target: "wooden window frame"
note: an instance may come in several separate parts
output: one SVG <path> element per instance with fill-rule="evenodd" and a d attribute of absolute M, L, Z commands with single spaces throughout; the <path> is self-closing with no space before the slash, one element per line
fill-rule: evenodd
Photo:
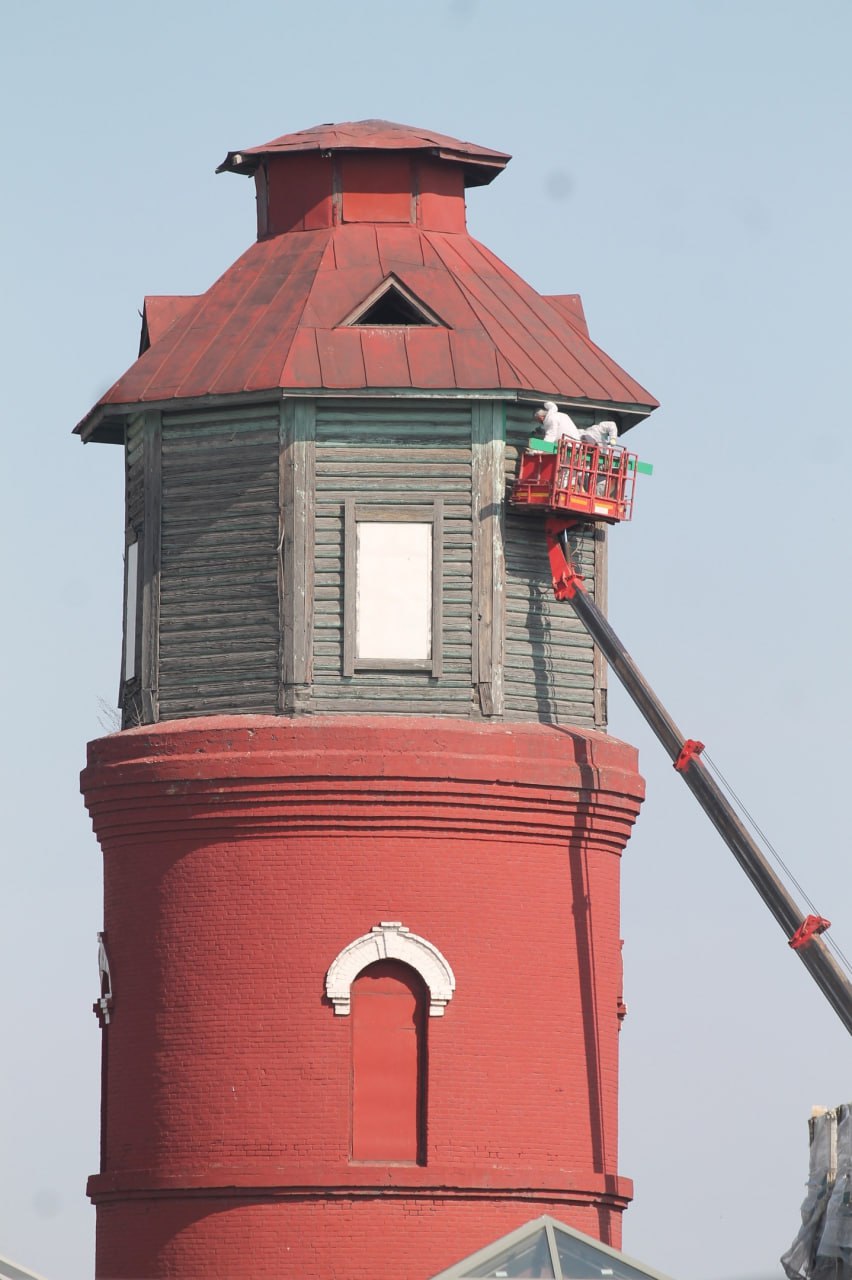
<path fill-rule="evenodd" d="M 414 504 L 409 502 L 374 504 L 347 497 L 344 506 L 344 544 L 343 675 L 349 678 L 362 671 L 428 671 L 434 679 L 442 676 L 443 640 L 443 501 L 440 496 L 427 502 Z M 357 523 L 366 522 L 432 524 L 431 656 L 423 659 L 373 659 L 356 657 L 357 596 Z"/>

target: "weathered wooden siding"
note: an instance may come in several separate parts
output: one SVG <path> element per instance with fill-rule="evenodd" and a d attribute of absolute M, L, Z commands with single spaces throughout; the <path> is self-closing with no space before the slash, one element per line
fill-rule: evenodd
<path fill-rule="evenodd" d="M 502 718 L 504 711 L 503 681 L 505 632 L 505 573 L 503 534 L 505 424 L 505 407 L 503 403 L 480 401 L 472 405 L 472 517 L 473 549 L 472 655 L 475 702 L 484 717 Z"/>
<path fill-rule="evenodd" d="M 360 401 L 331 398 L 138 416 L 128 423 L 126 450 L 127 539 L 140 541 L 136 675 L 120 687 L 124 725 L 223 712 L 372 712 L 488 716 L 602 727 L 605 717 L 605 668 L 569 606 L 553 601 L 541 517 L 499 513 L 501 467 L 509 481 L 531 425 L 531 408 L 455 400 Z M 344 506 L 347 499 L 380 507 L 415 507 L 442 499 L 443 651 L 440 675 L 421 669 L 367 669 L 344 675 L 345 574 Z M 605 577 L 603 531 L 590 528 L 573 536 L 577 559 L 592 594 Z"/>
<path fill-rule="evenodd" d="M 125 441 L 126 509 L 126 520 L 129 527 L 140 528 L 142 522 L 144 507 L 144 415 L 140 414 L 128 420 Z"/>
<path fill-rule="evenodd" d="M 471 412 L 469 404 L 450 401 L 387 403 L 325 400 L 317 403 L 316 432 L 316 533 L 313 698 L 315 712 L 385 712 L 469 715 L 472 704 L 471 631 Z M 438 496 L 443 497 L 443 673 L 436 678 L 427 671 L 370 670 L 343 677 L 344 567 L 344 504 L 347 497 L 375 504 L 408 505 Z"/>
<path fill-rule="evenodd" d="M 279 406 L 280 449 L 279 470 L 279 542 L 281 550 L 278 566 L 279 582 L 279 613 L 281 634 L 279 710 L 295 714 L 312 712 L 313 618 L 314 608 L 315 456 L 315 402 L 311 399 L 284 399 Z"/>
<path fill-rule="evenodd" d="M 277 405 L 243 407 L 162 415 L 162 531 L 159 636 L 159 714 L 161 719 L 220 713 L 276 713 L 279 687 L 279 621 L 277 556 L 279 505 L 279 415 Z"/>
<path fill-rule="evenodd" d="M 594 727 L 600 720 L 600 698 L 595 696 L 595 663 L 593 642 L 568 603 L 554 600 L 541 515 L 517 515 L 507 506 L 505 527 L 506 597 L 506 635 L 504 681 L 506 719 L 537 719 L 548 723 Z M 518 450 L 523 448 L 534 427 L 531 406 L 511 406 L 507 411 L 507 441 L 505 459 L 507 482 L 515 476 Z M 594 595 L 595 529 L 593 525 L 570 536 L 575 562 L 584 576 L 589 593 Z M 578 425 L 586 425 L 583 415 L 571 410 Z"/>

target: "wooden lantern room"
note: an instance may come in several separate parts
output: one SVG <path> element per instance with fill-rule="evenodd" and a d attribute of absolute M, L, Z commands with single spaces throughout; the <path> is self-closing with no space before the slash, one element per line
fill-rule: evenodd
<path fill-rule="evenodd" d="M 125 619 L 120 696 L 124 726 L 209 714 L 409 713 L 606 726 L 605 672 L 591 642 L 571 610 L 552 600 L 540 519 L 506 509 L 506 488 L 543 399 L 559 401 L 580 426 L 614 418 L 622 433 L 655 408 L 656 401 L 591 341 L 577 295 L 541 296 L 466 231 L 465 187 L 491 183 L 510 156 L 433 133 L 377 120 L 312 128 L 228 156 L 219 169 L 255 177 L 258 239 L 203 295 L 145 299 L 140 356 L 77 427 L 83 440 L 121 443 L 126 456 Z M 570 536 L 587 584 L 600 600 L 606 592 L 605 526 L 588 521 Z"/>

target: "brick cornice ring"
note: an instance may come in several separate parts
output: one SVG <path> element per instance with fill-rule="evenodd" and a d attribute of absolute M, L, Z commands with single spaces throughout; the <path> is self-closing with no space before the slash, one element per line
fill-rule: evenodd
<path fill-rule="evenodd" d="M 103 847 L 137 847 L 140 840 L 216 838 L 239 839 L 320 834 L 408 835 L 418 839 L 442 838 L 561 842 L 567 830 L 588 847 L 617 854 L 623 849 L 645 792 L 633 749 L 593 731 L 561 730 L 538 724 L 484 725 L 438 718 L 324 717 L 282 718 L 245 716 L 200 718 L 129 730 L 91 743 L 82 788 Z"/>
<path fill-rule="evenodd" d="M 227 1168 L 167 1176 L 147 1171 L 116 1171 L 90 1176 L 86 1192 L 94 1202 L 165 1197 L 263 1196 L 280 1199 L 390 1197 L 404 1199 L 435 1199 L 534 1200 L 581 1204 L 599 1203 L 623 1210 L 633 1197 L 633 1182 L 627 1178 L 589 1171 L 563 1170 L 555 1178 L 553 1169 L 429 1166 L 349 1167 L 345 1169 L 289 1168 L 277 1165 L 274 1171 L 258 1168 L 231 1169 Z"/>

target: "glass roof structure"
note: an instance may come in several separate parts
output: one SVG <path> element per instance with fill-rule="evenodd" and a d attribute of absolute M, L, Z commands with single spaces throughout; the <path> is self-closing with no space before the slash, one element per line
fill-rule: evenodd
<path fill-rule="evenodd" d="M 435 1276 L 430 1280 L 500 1280 L 504 1278 L 529 1278 L 533 1280 L 670 1280 L 662 1273 L 640 1263 L 588 1236 L 550 1217 L 544 1215 L 503 1237 Z"/>

